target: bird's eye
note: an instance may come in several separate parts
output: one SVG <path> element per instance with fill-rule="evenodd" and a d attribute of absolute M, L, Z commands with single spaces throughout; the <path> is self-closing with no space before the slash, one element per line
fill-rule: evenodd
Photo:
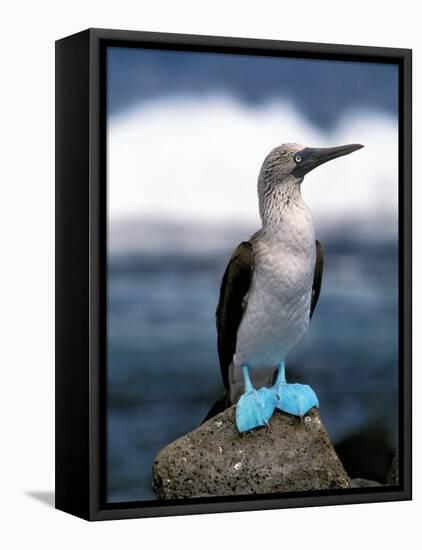
<path fill-rule="evenodd" d="M 303 158 L 299 155 L 296 155 L 294 159 L 296 163 L 300 163 L 302 159 Z"/>

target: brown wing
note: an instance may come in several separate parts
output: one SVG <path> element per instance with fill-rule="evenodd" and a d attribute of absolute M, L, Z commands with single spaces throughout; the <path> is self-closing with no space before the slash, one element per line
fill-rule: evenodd
<path fill-rule="evenodd" d="M 219 301 L 216 312 L 216 321 L 218 340 L 218 351 L 222 376 L 225 387 L 227 390 L 229 386 L 228 377 L 228 369 L 234 355 L 236 347 L 237 332 L 241 321 L 244 309 L 244 299 L 249 290 L 254 267 L 254 257 L 251 243 L 248 240 L 240 244 L 234 252 L 227 266 L 221 282 Z"/>
<path fill-rule="evenodd" d="M 313 313 L 318 301 L 320 293 L 322 281 L 323 270 L 324 258 L 323 253 L 323 249 L 320 241 L 316 240 L 316 261 L 313 282 L 311 302 L 310 313 L 310 318 L 312 318 Z"/>

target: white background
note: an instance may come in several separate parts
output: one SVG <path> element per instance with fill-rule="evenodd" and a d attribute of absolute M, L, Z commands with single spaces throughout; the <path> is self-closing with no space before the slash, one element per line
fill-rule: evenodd
<path fill-rule="evenodd" d="M 379 504 L 142 520 L 119 521 L 90 524 L 57 511 L 45 504 L 53 490 L 54 454 L 53 432 L 54 386 L 54 40 L 88 27 L 99 27 L 401 47 L 414 48 L 415 192 L 415 326 L 414 383 L 416 399 L 421 386 L 420 349 L 418 345 L 421 271 L 418 235 L 421 229 L 419 152 L 422 146 L 419 135 L 422 92 L 419 57 L 422 51 L 418 2 L 407 0 L 399 2 L 357 0 L 343 2 L 323 0 L 231 2 L 174 0 L 164 1 L 89 0 L 66 2 L 37 1 L 3 3 L 1 10 L 0 161 L 0 247 L 2 263 L 0 291 L 1 338 L 0 347 L 1 380 L 0 385 L 1 456 L 0 479 L 0 547 L 7 549 L 22 548 L 120 548 L 129 547 L 160 548 L 281 548 L 342 549 L 417 547 L 421 540 L 421 412 L 417 399 L 414 411 L 414 449 L 415 481 L 413 502 Z"/>

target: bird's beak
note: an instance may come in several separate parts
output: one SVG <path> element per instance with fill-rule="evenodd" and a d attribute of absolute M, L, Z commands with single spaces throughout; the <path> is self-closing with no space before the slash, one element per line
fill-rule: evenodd
<path fill-rule="evenodd" d="M 361 144 L 351 144 L 342 146 L 327 148 L 306 148 L 298 152 L 295 156 L 295 161 L 297 164 L 292 173 L 297 177 L 303 178 L 302 177 L 315 168 L 329 161 L 342 156 L 347 155 L 363 147 Z"/>

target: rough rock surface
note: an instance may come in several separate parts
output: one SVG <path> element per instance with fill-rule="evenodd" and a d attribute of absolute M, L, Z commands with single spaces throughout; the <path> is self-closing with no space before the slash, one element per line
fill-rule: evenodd
<path fill-rule="evenodd" d="M 361 478 L 355 478 L 350 481 L 350 488 L 356 488 L 373 487 L 382 486 L 382 484 L 378 482 L 373 480 L 369 480 Z"/>
<path fill-rule="evenodd" d="M 393 458 L 390 470 L 387 477 L 386 484 L 389 485 L 398 485 L 399 483 L 399 463 L 398 450 L 396 450 L 396 451 Z"/>
<path fill-rule="evenodd" d="M 316 409 L 312 409 L 302 420 L 286 414 L 276 412 L 272 418 L 269 426 L 239 435 L 234 424 L 235 407 L 231 407 L 161 450 L 157 456 L 153 466 L 153 487 L 159 499 L 176 499 L 193 497 L 238 495 L 303 491 L 349 487 L 350 480 L 334 450 Z"/>

